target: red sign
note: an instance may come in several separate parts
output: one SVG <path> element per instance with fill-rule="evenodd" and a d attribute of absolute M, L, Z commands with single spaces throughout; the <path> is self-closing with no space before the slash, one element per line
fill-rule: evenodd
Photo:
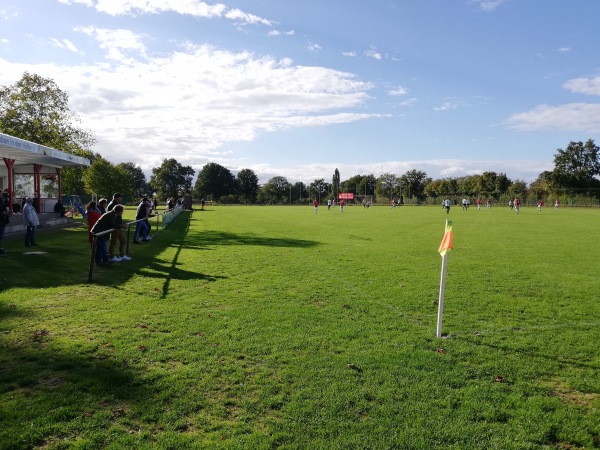
<path fill-rule="evenodd" d="M 339 193 L 338 197 L 340 201 L 341 200 L 354 200 L 354 193 Z"/>

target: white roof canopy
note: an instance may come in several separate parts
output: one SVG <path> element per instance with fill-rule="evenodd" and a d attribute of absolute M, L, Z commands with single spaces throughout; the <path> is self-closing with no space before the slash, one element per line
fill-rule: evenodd
<path fill-rule="evenodd" d="M 39 164 L 45 166 L 56 167 L 89 166 L 91 162 L 87 159 L 52 148 L 37 144 L 5 134 L 0 133 L 0 157 L 7 158 L 15 160 L 15 165 L 32 164 Z"/>

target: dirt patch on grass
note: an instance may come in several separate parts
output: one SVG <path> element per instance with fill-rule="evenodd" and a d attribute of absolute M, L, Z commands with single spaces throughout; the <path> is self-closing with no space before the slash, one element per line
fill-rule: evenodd
<path fill-rule="evenodd" d="M 587 393 L 575 390 L 562 380 L 557 379 L 545 380 L 544 385 L 551 389 L 553 394 L 569 404 L 588 409 L 594 408 L 594 403 L 600 398 L 600 394 L 594 393 Z"/>

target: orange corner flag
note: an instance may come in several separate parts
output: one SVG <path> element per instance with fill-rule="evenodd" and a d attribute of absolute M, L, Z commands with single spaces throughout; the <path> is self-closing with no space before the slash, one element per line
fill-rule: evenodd
<path fill-rule="evenodd" d="M 446 222 L 445 233 L 442 241 L 438 250 L 442 257 L 445 255 L 447 251 L 451 250 L 453 247 L 453 240 L 452 221 L 447 220 Z"/>

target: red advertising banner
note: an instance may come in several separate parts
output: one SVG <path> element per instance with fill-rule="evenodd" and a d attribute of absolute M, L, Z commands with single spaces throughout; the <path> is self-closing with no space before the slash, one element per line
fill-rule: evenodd
<path fill-rule="evenodd" d="M 354 200 L 354 193 L 339 193 L 338 197 L 340 201 L 341 200 Z"/>

